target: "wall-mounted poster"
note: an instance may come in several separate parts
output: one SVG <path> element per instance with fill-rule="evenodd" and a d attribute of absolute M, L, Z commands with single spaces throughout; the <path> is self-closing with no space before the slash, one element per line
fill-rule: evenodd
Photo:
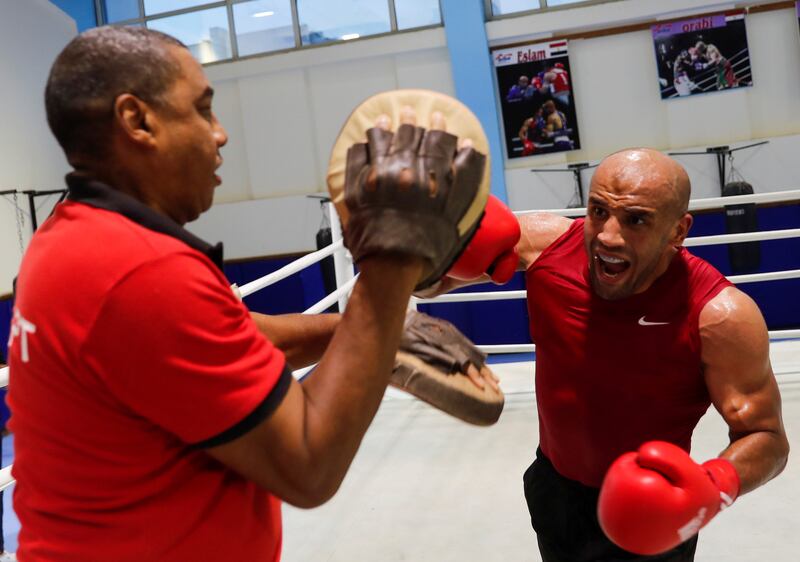
<path fill-rule="evenodd" d="M 752 73 L 746 34 L 744 13 L 728 14 L 717 14 L 686 20 L 657 24 L 652 27 L 658 70 L 661 98 L 666 99 L 719 91 L 752 85 Z"/>
<path fill-rule="evenodd" d="M 580 149 L 578 126 L 572 89 L 567 40 L 493 49 L 492 56 L 496 70 L 508 158 L 513 158 Z"/>

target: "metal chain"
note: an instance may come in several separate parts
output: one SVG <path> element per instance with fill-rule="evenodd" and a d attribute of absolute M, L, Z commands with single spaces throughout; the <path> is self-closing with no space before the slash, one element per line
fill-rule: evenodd
<path fill-rule="evenodd" d="M 734 157 L 732 152 L 728 154 L 729 171 L 727 181 L 730 182 L 735 181 L 739 181 L 746 182 L 745 178 L 741 175 L 734 165 Z"/>
<path fill-rule="evenodd" d="M 21 257 L 25 251 L 25 246 L 23 238 L 23 227 L 25 223 L 25 218 L 24 213 L 18 203 L 18 193 L 14 191 L 13 196 L 13 200 L 15 211 L 15 215 L 18 239 L 19 246 L 20 250 Z"/>

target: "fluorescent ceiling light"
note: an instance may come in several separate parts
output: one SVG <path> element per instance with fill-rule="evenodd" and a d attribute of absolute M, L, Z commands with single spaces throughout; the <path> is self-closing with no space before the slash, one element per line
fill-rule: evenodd
<path fill-rule="evenodd" d="M 341 36 L 341 40 L 349 40 L 358 38 L 361 36 L 357 33 L 352 33 L 350 34 L 346 34 Z"/>
<path fill-rule="evenodd" d="M 257 18 L 267 17 L 272 16 L 274 15 L 274 11 L 264 11 L 260 12 L 254 13 L 252 17 Z"/>

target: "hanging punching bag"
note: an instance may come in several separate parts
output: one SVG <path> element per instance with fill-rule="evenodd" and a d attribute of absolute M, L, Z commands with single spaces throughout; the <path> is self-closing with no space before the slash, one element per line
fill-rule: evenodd
<path fill-rule="evenodd" d="M 323 284 L 326 294 L 330 294 L 337 289 L 336 283 L 334 260 L 332 256 L 328 256 L 320 262 Z M 316 246 L 318 250 L 328 246 L 332 243 L 332 232 L 330 227 L 323 224 L 316 234 Z M 329 312 L 338 312 L 338 302 L 328 309 Z"/>
<path fill-rule="evenodd" d="M 733 274 L 753 272 L 758 270 L 760 266 L 760 241 L 728 244 L 729 258 Z M 753 232 L 758 230 L 756 203 L 729 205 L 725 207 L 727 233 Z M 731 196 L 753 194 L 753 187 L 746 181 L 733 181 L 726 184 L 722 191 L 722 197 Z"/>

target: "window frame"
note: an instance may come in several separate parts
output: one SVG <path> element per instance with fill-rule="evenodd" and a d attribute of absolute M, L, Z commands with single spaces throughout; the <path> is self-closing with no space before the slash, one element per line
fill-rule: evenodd
<path fill-rule="evenodd" d="M 370 35 L 350 40 L 334 40 L 316 44 L 303 45 L 297 6 L 297 0 L 289 0 L 290 4 L 294 37 L 294 47 L 284 49 L 274 50 L 240 56 L 236 31 L 233 5 L 247 2 L 251 0 L 204 0 L 194 6 L 163 12 L 149 16 L 145 14 L 145 0 L 137 0 L 139 11 L 139 17 L 112 22 L 108 22 L 105 11 L 105 0 L 94 0 L 97 17 L 98 25 L 140 25 L 147 27 L 147 22 L 225 6 L 227 10 L 228 24 L 231 46 L 231 57 L 213 62 L 202 63 L 206 66 L 214 65 L 308 49 L 310 49 L 397 34 L 419 31 L 443 26 L 443 19 L 441 6 L 441 0 L 438 1 L 440 19 L 440 23 L 404 29 L 398 29 L 395 5 L 395 0 L 385 0 L 389 8 L 390 30 L 387 32 Z"/>
<path fill-rule="evenodd" d="M 485 14 L 486 21 L 500 20 L 542 13 L 556 11 L 564 10 L 613 2 L 617 2 L 621 0 L 588 0 L 576 1 L 568 4 L 553 6 L 548 6 L 548 0 L 538 0 L 539 4 L 539 8 L 535 8 L 528 10 L 523 10 L 511 13 L 499 15 L 493 15 L 492 11 L 491 0 L 484 0 Z"/>

